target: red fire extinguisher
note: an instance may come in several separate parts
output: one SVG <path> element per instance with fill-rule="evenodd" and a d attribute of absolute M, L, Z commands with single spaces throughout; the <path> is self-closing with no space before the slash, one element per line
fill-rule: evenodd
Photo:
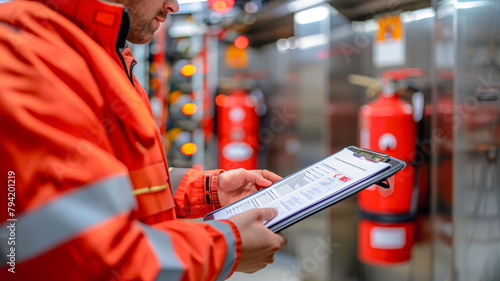
<path fill-rule="evenodd" d="M 359 115 L 360 121 L 360 147 L 376 150 L 407 162 L 407 167 L 399 173 L 388 179 L 389 188 L 374 185 L 360 192 L 358 198 L 361 216 L 358 235 L 359 246 L 358 255 L 361 261 L 371 264 L 380 265 L 388 265 L 410 260 L 411 250 L 414 240 L 416 209 L 418 188 L 416 184 L 416 170 L 412 163 L 417 155 L 417 126 L 412 105 L 401 99 L 396 88 L 398 83 L 402 83 L 408 77 L 422 77 L 425 73 L 422 69 L 409 68 L 403 69 L 387 71 L 382 74 L 382 89 L 377 99 L 362 107 Z"/>
<path fill-rule="evenodd" d="M 259 145 L 258 135 L 259 125 L 259 118 L 255 110 L 257 103 L 255 99 L 242 89 L 236 89 L 228 95 L 220 95 L 216 98 L 217 110 L 217 120 L 219 167 L 226 170 L 238 168 L 243 168 L 251 170 L 257 168 L 257 157 Z"/>

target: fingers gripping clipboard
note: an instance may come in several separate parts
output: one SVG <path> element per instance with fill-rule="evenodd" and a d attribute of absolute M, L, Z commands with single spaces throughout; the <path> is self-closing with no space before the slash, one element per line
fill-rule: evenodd
<path fill-rule="evenodd" d="M 274 232 L 278 232 L 312 215 L 345 199 L 374 184 L 387 188 L 388 184 L 385 180 L 401 170 L 406 166 L 405 162 L 375 151 L 350 146 L 322 160 L 292 174 L 266 188 L 206 215 L 204 220 L 214 220 L 227 219 L 235 215 L 254 208 L 274 208 L 278 209 L 278 215 L 264 224 Z"/>

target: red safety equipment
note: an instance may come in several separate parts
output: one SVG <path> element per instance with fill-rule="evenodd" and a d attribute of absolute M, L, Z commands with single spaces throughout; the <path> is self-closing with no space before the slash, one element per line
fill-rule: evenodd
<path fill-rule="evenodd" d="M 15 205 L 12 213 L 17 221 L 10 221 L 7 212 L 0 212 L 0 236 L 6 237 L 9 225 L 15 225 L 15 241 L 7 247 L 0 247 L 1 257 L 11 256 L 12 264 L 0 264 L 0 280 L 152 280 L 166 276 L 170 280 L 213 280 L 218 276 L 222 280 L 236 268 L 241 250 L 241 241 L 236 227 L 230 222 L 197 223 L 177 220 L 177 216 L 197 218 L 216 208 L 217 181 L 220 171 L 202 171 L 190 170 L 184 173 L 174 196 L 170 187 L 173 174 L 169 174 L 160 134 L 153 117 L 146 93 L 130 70 L 135 63 L 129 48 L 118 52 L 125 45 L 129 27 L 128 15 L 122 5 L 95 0 L 43 0 L 43 4 L 35 1 L 14 1 L 0 4 L 0 81 L 0 119 L 3 124 L 0 128 L 0 173 L 7 176 L 9 170 L 15 175 Z M 3 188 L 0 198 L 7 198 L 7 188 Z M 8 271 L 15 266 L 15 274 Z"/>
<path fill-rule="evenodd" d="M 238 168 L 253 169 L 257 169 L 257 156 L 259 145 L 258 135 L 259 125 L 259 118 L 255 111 L 256 103 L 255 99 L 248 95 L 243 89 L 237 89 L 226 97 L 220 96 L 217 108 L 218 128 L 218 143 L 220 168 L 226 170 Z"/>
<path fill-rule="evenodd" d="M 386 265 L 410 260 L 412 246 L 414 242 L 415 221 L 417 193 L 416 186 L 416 174 L 413 162 L 417 156 L 417 124 L 414 119 L 414 113 L 411 105 L 399 98 L 398 92 L 394 89 L 395 84 L 409 77 L 420 77 L 425 74 L 421 69 L 399 69 L 382 73 L 382 91 L 378 98 L 360 109 L 360 147 L 376 150 L 407 162 L 407 167 L 388 180 L 390 188 L 386 189 L 378 185 L 374 185 L 360 192 L 358 198 L 362 218 L 359 225 L 359 242 L 358 255 L 362 262 L 379 265 Z"/>
<path fill-rule="evenodd" d="M 415 180 L 415 172 L 410 162 L 416 157 L 417 128 L 413 116 L 413 110 L 410 104 L 400 99 L 390 82 L 399 81 L 409 77 L 423 76 L 423 71 L 419 69 L 403 69 L 384 72 L 381 79 L 386 80 L 384 89 L 377 99 L 360 109 L 360 146 L 366 148 L 386 153 L 407 163 L 407 168 L 389 179 L 390 189 L 386 190 L 378 186 L 374 185 L 359 193 L 359 206 L 364 211 L 381 214 L 388 213 L 408 213 L 410 209 Z"/>

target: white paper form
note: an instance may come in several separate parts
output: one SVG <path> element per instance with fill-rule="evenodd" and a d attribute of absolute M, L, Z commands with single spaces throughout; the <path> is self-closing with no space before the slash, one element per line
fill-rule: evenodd
<path fill-rule="evenodd" d="M 307 168 L 300 171 L 293 175 L 278 182 L 250 197 L 220 210 L 213 214 L 215 220 L 227 219 L 235 215 L 249 210 L 255 208 L 276 208 L 279 214 L 274 218 L 265 224 L 269 227 L 291 216 L 296 213 L 313 205 L 324 199 L 336 194 L 357 183 L 381 171 L 390 167 L 389 163 L 368 161 L 363 158 L 354 157 L 354 152 L 346 148 L 341 151 Z"/>

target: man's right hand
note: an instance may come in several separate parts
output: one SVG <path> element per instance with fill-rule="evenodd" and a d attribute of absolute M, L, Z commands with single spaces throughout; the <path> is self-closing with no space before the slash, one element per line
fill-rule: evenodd
<path fill-rule="evenodd" d="M 276 234 L 264 226 L 263 222 L 274 218 L 278 213 L 277 209 L 269 208 L 259 208 L 250 210 L 232 217 L 229 220 L 233 222 L 240 231 L 242 251 L 240 261 L 236 271 L 247 273 L 252 273 L 262 269 L 274 261 L 274 254 L 286 244 L 287 240 L 281 233 Z"/>

